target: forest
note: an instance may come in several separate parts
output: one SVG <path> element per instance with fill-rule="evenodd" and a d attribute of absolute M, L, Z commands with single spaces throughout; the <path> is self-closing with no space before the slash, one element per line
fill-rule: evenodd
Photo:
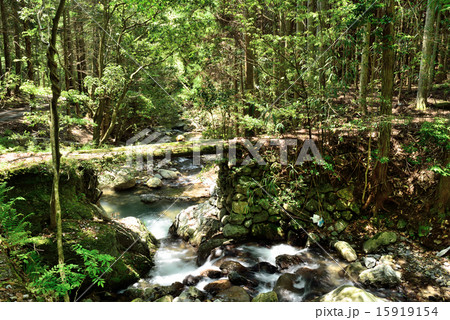
<path fill-rule="evenodd" d="M 450 20 L 450 0 L 16 0 L 0 0 L 0 247 L 0 301 L 170 302 L 185 301 L 262 302 L 290 301 L 423 302 L 450 301 L 450 80 L 448 76 Z"/>

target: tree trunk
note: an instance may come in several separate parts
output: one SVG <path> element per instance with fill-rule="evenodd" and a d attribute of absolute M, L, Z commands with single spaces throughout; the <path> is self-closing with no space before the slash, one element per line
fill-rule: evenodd
<path fill-rule="evenodd" d="M 433 47 L 431 60 L 430 67 L 430 71 L 428 85 L 427 92 L 430 92 L 432 88 L 435 74 L 435 64 L 439 39 L 440 24 L 441 20 L 441 15 L 440 6 L 437 6 L 436 11 L 437 9 L 437 14 L 435 32 L 433 38 Z M 439 5 L 439 0 L 438 3 Z"/>
<path fill-rule="evenodd" d="M 384 202 L 389 195 L 390 191 L 387 181 L 387 172 L 390 150 L 391 123 L 393 90 L 394 68 L 394 51 L 393 47 L 394 41 L 394 29 L 393 25 L 394 5 L 394 0 L 386 0 L 385 17 L 389 22 L 384 25 L 383 32 L 382 69 L 382 79 L 379 129 L 378 158 L 375 169 L 376 193 L 376 210 L 382 208 Z"/>
<path fill-rule="evenodd" d="M 367 97 L 369 74 L 369 65 L 370 45 L 370 41 L 371 23 L 369 19 L 366 24 L 365 29 L 364 41 L 361 60 L 360 83 L 360 88 L 359 94 L 360 106 L 366 116 L 368 112 L 367 107 Z"/>
<path fill-rule="evenodd" d="M 27 58 L 27 76 L 28 80 L 33 82 L 34 80 L 33 60 L 32 53 L 32 44 L 31 40 L 30 35 L 26 33 L 24 37 L 25 43 L 25 54 Z M 23 22 L 24 26 L 24 31 L 26 32 L 30 31 L 30 23 L 28 19 Z"/>
<path fill-rule="evenodd" d="M 5 65 L 5 74 L 10 74 L 11 70 L 11 59 L 9 45 L 8 27 L 7 18 L 7 14 L 6 9 L 4 4 L 4 0 L 0 0 L 0 14 L 2 25 L 3 46 Z M 7 88 L 6 93 L 7 96 L 11 96 L 11 92 L 10 88 Z"/>
<path fill-rule="evenodd" d="M 86 50 L 85 43 L 83 35 L 84 35 L 84 30 L 83 23 L 80 16 L 82 14 L 78 12 L 76 23 L 75 21 L 76 41 L 76 58 L 78 87 L 81 92 L 86 92 L 84 84 L 84 79 L 86 75 L 87 71 L 86 54 Z"/>
<path fill-rule="evenodd" d="M 51 201 L 50 205 L 51 209 L 51 227 L 57 229 L 57 242 L 58 262 L 60 269 L 60 274 L 63 285 L 66 281 L 64 269 L 64 257 L 62 239 L 62 222 L 59 192 L 60 168 L 60 159 L 61 157 L 59 147 L 59 119 L 57 107 L 57 102 L 60 95 L 59 79 L 58 74 L 58 67 L 55 60 L 57 31 L 60 18 L 64 8 L 65 0 L 60 0 L 57 10 L 53 19 L 52 24 L 50 39 L 47 50 L 47 63 L 49 71 L 51 84 L 52 96 L 50 104 L 51 125 L 50 130 L 52 155 L 53 175 L 53 184 Z M 67 291 L 63 299 L 68 302 L 69 298 Z"/>
<path fill-rule="evenodd" d="M 444 213 L 445 213 L 450 210 L 450 176 L 447 176 L 441 175 L 438 187 L 438 191 L 437 208 L 439 212 Z M 444 168 L 449 166 L 450 164 L 450 153 L 447 149 L 445 152 L 446 158 L 444 162 Z"/>
<path fill-rule="evenodd" d="M 13 21 L 14 35 L 13 39 L 14 41 L 15 59 L 14 63 L 15 69 L 15 73 L 18 77 L 16 85 L 14 89 L 14 94 L 18 96 L 20 89 L 21 80 L 22 60 L 21 62 L 22 54 L 20 44 L 20 36 L 22 32 L 20 26 L 21 25 L 19 15 L 19 7 L 17 1 L 11 1 L 13 9 Z"/>
<path fill-rule="evenodd" d="M 427 90 L 428 88 L 429 77 L 431 65 L 433 34 L 436 6 L 437 0 L 428 0 L 426 15 L 422 47 L 422 56 L 420 66 L 418 87 L 416 103 L 416 110 L 426 110 L 426 102 L 428 94 Z"/>

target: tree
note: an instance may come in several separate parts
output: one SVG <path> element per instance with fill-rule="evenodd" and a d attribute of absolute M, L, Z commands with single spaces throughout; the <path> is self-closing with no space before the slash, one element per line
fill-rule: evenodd
<path fill-rule="evenodd" d="M 66 282 L 64 267 L 64 255 L 62 241 L 62 222 L 60 201 L 59 194 L 60 166 L 61 156 L 59 146 L 59 118 L 57 104 L 61 91 L 59 84 L 58 67 L 55 60 L 56 48 L 56 41 L 57 37 L 59 20 L 63 13 L 65 2 L 65 0 L 60 0 L 59 4 L 52 22 L 50 37 L 47 48 L 47 64 L 51 83 L 52 97 L 50 103 L 50 111 L 51 119 L 50 132 L 52 156 L 53 176 L 53 181 L 51 201 L 50 205 L 51 211 L 50 219 L 52 228 L 56 227 L 57 233 L 57 241 L 58 261 L 62 283 Z M 67 302 L 70 300 L 67 293 L 63 299 Z"/>
<path fill-rule="evenodd" d="M 361 60 L 360 83 L 359 94 L 360 106 L 363 111 L 367 116 L 367 94 L 368 90 L 369 68 L 370 44 L 370 39 L 371 23 L 369 18 L 365 25 L 364 36 L 364 41 Z"/>
<path fill-rule="evenodd" d="M 11 58 L 9 46 L 8 25 L 6 8 L 4 2 L 4 0 L 0 0 L 0 16 L 2 24 L 3 48 L 5 64 L 5 75 L 10 75 L 11 71 L 12 64 L 11 63 Z M 7 91 L 6 95 L 9 96 L 11 95 L 11 91 L 8 85 L 7 86 Z"/>
<path fill-rule="evenodd" d="M 432 80 L 429 79 L 430 75 L 430 70 L 432 63 L 432 51 L 433 35 L 435 16 L 436 9 L 438 0 L 428 0 L 427 7 L 426 16 L 423 39 L 422 48 L 422 56 L 420 66 L 418 87 L 416 103 L 416 109 L 421 110 L 426 110 L 426 102 L 428 95 L 428 82 Z"/>
<path fill-rule="evenodd" d="M 395 55 L 393 46 L 394 42 L 394 28 L 393 24 L 394 4 L 394 0 L 386 0 L 385 3 L 384 25 L 382 39 L 382 80 L 380 110 L 378 150 L 378 157 L 375 169 L 376 197 L 376 210 L 382 207 L 390 192 L 387 180 L 387 173 L 390 150 L 391 124 L 392 107 L 394 72 L 394 61 Z"/>

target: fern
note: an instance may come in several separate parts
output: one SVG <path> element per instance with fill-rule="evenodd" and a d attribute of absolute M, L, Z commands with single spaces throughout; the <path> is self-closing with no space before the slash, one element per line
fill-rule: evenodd
<path fill-rule="evenodd" d="M 8 244 L 13 247 L 18 246 L 22 246 L 29 243 L 29 236 L 30 232 L 28 230 L 30 223 L 26 221 L 28 217 L 33 214 L 25 216 L 17 212 L 14 206 L 17 201 L 22 201 L 26 199 L 19 197 L 12 199 L 7 199 L 7 194 L 13 187 L 7 187 L 6 182 L 0 183 L 0 184 L 0 231 L 5 237 Z"/>

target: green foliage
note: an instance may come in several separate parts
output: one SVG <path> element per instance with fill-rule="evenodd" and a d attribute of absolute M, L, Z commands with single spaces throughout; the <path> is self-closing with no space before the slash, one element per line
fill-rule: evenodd
<path fill-rule="evenodd" d="M 72 264 L 57 265 L 50 268 L 46 267 L 35 268 L 33 276 L 33 280 L 30 286 L 33 292 L 39 295 L 50 296 L 54 296 L 61 299 L 66 293 L 71 293 L 72 290 L 80 287 L 87 280 L 101 287 L 105 285 L 105 280 L 99 277 L 105 273 L 109 272 L 111 263 L 115 258 L 106 254 L 101 254 L 96 250 L 89 250 L 84 248 L 78 244 L 72 245 L 72 250 L 83 259 L 83 266 Z M 64 284 L 59 276 L 62 267 L 66 276 L 66 281 Z"/>
<path fill-rule="evenodd" d="M 27 244 L 28 242 L 29 231 L 27 230 L 30 224 L 25 220 L 31 215 L 24 216 L 16 211 L 14 208 L 16 201 L 24 201 L 25 199 L 21 197 L 17 197 L 12 199 L 7 199 L 7 194 L 13 187 L 7 187 L 6 181 L 0 184 L 0 234 L 3 234 L 11 247 L 21 246 Z"/>
<path fill-rule="evenodd" d="M 432 143 L 447 149 L 450 150 L 450 120 L 436 117 L 433 122 L 424 122 L 420 129 L 420 134 L 421 136 L 420 141 L 422 145 L 428 145 Z"/>

